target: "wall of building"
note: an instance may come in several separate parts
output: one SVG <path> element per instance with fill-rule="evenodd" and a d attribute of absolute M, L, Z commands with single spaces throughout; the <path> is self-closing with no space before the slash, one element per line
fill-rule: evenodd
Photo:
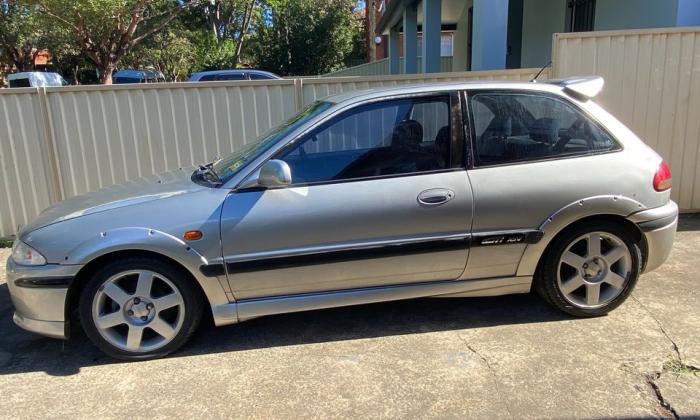
<path fill-rule="evenodd" d="M 524 0 L 523 11 L 522 45 L 521 52 L 521 67 L 541 67 L 548 63 L 551 59 L 551 55 L 552 35 L 557 32 L 565 32 L 565 22 L 566 0 Z"/>
<path fill-rule="evenodd" d="M 453 66 L 452 71 L 464 71 L 468 70 L 468 53 L 467 49 L 469 32 L 468 17 L 469 8 L 473 5 L 473 0 L 467 0 L 458 20 L 456 29 L 454 33 L 453 44 Z"/>
<path fill-rule="evenodd" d="M 700 1 L 694 0 L 678 0 L 677 26 L 700 26 Z"/>
<path fill-rule="evenodd" d="M 645 28 L 668 27 L 676 26 L 678 10 L 678 0 L 596 0 L 595 21 L 594 27 L 596 31 L 603 30 L 632 29 Z M 698 3 L 696 0 L 692 3 Z"/>
<path fill-rule="evenodd" d="M 506 64 L 506 69 L 519 68 L 521 64 L 522 32 L 524 0 L 509 0 L 508 9 L 507 47 Z"/>
<path fill-rule="evenodd" d="M 473 10 L 473 39 L 471 63 L 472 70 L 483 70 L 504 69 L 506 63 L 507 37 L 507 31 L 504 31 L 508 23 L 508 0 L 475 0 Z"/>

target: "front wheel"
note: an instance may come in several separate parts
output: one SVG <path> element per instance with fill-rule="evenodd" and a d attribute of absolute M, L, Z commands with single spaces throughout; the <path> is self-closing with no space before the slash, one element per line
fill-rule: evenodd
<path fill-rule="evenodd" d="M 566 231 L 555 239 L 545 259 L 535 288 L 550 304 L 571 315 L 585 317 L 604 315 L 619 306 L 629 295 L 636 284 L 641 271 L 641 250 L 633 235 L 625 228 L 610 222 L 589 222 Z"/>
<path fill-rule="evenodd" d="M 87 335 L 95 345 L 112 357 L 128 360 L 143 360 L 165 356 L 182 346 L 195 330 L 201 318 L 201 299 L 191 280 L 180 270 L 159 260 L 147 258 L 130 258 L 105 265 L 87 283 L 81 295 L 79 310 L 83 327 Z"/>

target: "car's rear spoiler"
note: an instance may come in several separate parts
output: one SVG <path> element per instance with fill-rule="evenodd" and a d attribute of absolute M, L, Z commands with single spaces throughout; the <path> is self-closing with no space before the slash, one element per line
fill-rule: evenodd
<path fill-rule="evenodd" d="M 604 85 L 604 79 L 599 76 L 590 76 L 586 77 L 577 77 L 547 80 L 545 83 L 554 84 L 562 87 L 566 93 L 583 100 L 587 100 L 593 98 L 600 93 Z"/>

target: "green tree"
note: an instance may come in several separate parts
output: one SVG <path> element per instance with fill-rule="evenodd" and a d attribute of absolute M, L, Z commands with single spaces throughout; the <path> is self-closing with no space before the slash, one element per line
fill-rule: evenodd
<path fill-rule="evenodd" d="M 356 13 L 355 12 L 351 30 L 352 36 L 352 50 L 344 57 L 344 67 L 350 67 L 355 66 L 366 62 L 368 51 L 366 22 L 364 17 L 361 13 Z"/>
<path fill-rule="evenodd" d="M 29 4 L 22 0 L 0 0 L 0 62 L 10 67 L 15 67 L 19 71 L 31 70 L 33 54 L 36 48 L 43 48 L 42 42 L 45 38 L 45 32 L 38 16 Z"/>
<path fill-rule="evenodd" d="M 182 1 L 178 0 L 31 0 L 38 6 L 40 11 L 71 32 L 79 49 L 97 68 L 100 74 L 100 84 L 111 84 L 113 72 L 120 62 L 135 46 L 162 30 L 184 11 L 200 4 L 201 0 Z"/>
<path fill-rule="evenodd" d="M 184 81 L 190 72 L 196 67 L 197 59 L 195 40 L 197 34 L 188 30 L 179 22 L 175 20 L 163 30 L 155 34 L 136 47 L 124 57 L 121 63 L 123 67 L 138 68 L 151 67 L 163 73 L 168 81 Z"/>
<path fill-rule="evenodd" d="M 213 39 L 217 40 L 221 45 L 217 48 L 225 51 L 232 48 L 231 67 L 235 67 L 240 62 L 244 44 L 249 34 L 251 28 L 251 24 L 255 22 L 259 16 L 259 0 L 211 0 L 203 4 L 202 9 L 208 31 L 213 35 Z"/>
<path fill-rule="evenodd" d="M 284 75 L 313 75 L 326 73 L 344 67 L 344 60 L 353 50 L 353 41 L 359 28 L 354 10 L 357 1 L 349 0 L 268 0 L 263 11 L 263 24 L 258 26 L 255 36 L 255 46 L 252 53 L 259 67 Z"/>
<path fill-rule="evenodd" d="M 96 83 L 98 79 L 96 69 L 93 63 L 83 54 L 69 34 L 62 34 L 46 42 L 46 46 L 51 53 L 51 58 L 53 70 L 63 75 L 69 81 L 77 84 L 86 82 L 91 83 Z"/>

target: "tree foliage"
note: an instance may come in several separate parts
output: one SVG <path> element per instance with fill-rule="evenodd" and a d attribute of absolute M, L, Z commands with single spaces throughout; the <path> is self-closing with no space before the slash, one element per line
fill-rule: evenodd
<path fill-rule="evenodd" d="M 244 43 L 250 31 L 251 24 L 259 19 L 259 0 L 213 0 L 203 4 L 203 10 L 207 25 L 213 37 L 222 44 L 229 44 L 226 46 L 218 46 L 227 49 L 233 47 L 233 56 L 231 60 L 234 66 L 240 62 L 241 55 Z"/>
<path fill-rule="evenodd" d="M 101 83 L 111 84 L 112 73 L 122 59 L 136 45 L 164 28 L 186 9 L 199 4 L 199 0 L 192 0 L 185 2 L 177 0 L 31 0 L 36 3 L 42 13 L 54 19 L 56 23 L 70 30 L 82 52 L 95 64 L 99 71 Z"/>
<path fill-rule="evenodd" d="M 24 0 L 0 0 L 0 62 L 6 65 L 15 67 L 19 71 L 29 70 L 32 65 L 33 52 L 37 45 L 41 46 L 46 39 L 46 33 L 38 15 L 32 11 L 32 7 Z"/>
<path fill-rule="evenodd" d="M 162 72 L 168 80 L 179 81 L 194 71 L 234 68 L 243 65 L 271 71 L 283 75 L 320 75 L 355 63 L 364 56 L 364 38 L 361 20 L 354 10 L 358 0 L 0 0 L 0 64 L 20 71 L 32 69 L 32 56 L 37 50 L 50 49 L 54 69 L 75 82 L 93 79 L 99 73 L 99 83 L 111 83 L 112 71 L 122 68 L 153 68 Z"/>
<path fill-rule="evenodd" d="M 353 12 L 356 2 L 349 0 L 268 0 L 264 10 L 264 22 L 257 30 L 255 37 L 256 45 L 252 53 L 261 67 L 282 75 L 302 75 L 323 74 L 343 67 L 344 59 L 353 51 L 353 40 L 358 29 L 358 20 Z"/>
<path fill-rule="evenodd" d="M 196 66 L 197 58 L 193 53 L 196 49 L 195 39 L 198 34 L 185 28 L 180 22 L 175 21 L 163 30 L 146 39 L 126 55 L 120 65 L 125 68 L 153 68 L 163 73 L 168 81 L 182 81 L 186 79 L 192 68 Z"/>

